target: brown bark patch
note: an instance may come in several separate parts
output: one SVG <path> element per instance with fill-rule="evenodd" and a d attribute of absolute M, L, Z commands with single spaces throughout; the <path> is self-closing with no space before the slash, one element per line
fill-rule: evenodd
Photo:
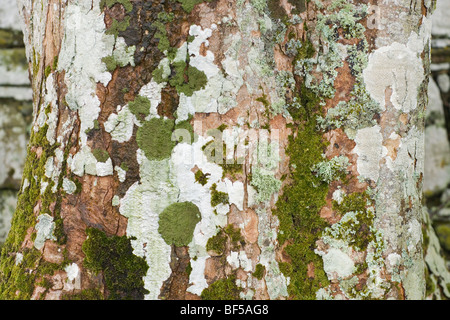
<path fill-rule="evenodd" d="M 171 255 L 171 260 L 170 265 L 172 272 L 170 276 L 163 284 L 161 289 L 161 293 L 159 298 L 170 300 L 181 300 L 186 299 L 186 291 L 189 284 L 189 279 L 188 268 L 190 261 L 188 247 L 176 247 L 172 244 Z"/>
<path fill-rule="evenodd" d="M 244 238 L 247 243 L 256 243 L 258 239 L 259 232 L 258 231 L 258 217 L 255 211 L 251 209 L 247 208 L 243 213 L 243 216 L 244 228 L 242 233 Z"/>
<path fill-rule="evenodd" d="M 51 263 L 60 264 L 64 261 L 63 250 L 62 246 L 60 246 L 54 242 L 52 241 L 47 241 L 45 244 L 43 251 L 43 256 L 44 260 Z"/>

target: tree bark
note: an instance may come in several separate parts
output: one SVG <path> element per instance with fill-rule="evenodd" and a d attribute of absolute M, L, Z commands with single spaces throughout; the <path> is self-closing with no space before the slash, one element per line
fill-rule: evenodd
<path fill-rule="evenodd" d="M 34 94 L 34 120 L 18 205 L 0 263 L 0 297 L 6 299 L 358 299 L 420 299 L 425 297 L 425 269 L 422 234 L 423 115 L 426 101 L 430 59 L 430 15 L 435 2 L 414 0 L 251 1 L 199 0 L 156 1 L 123 0 L 31 1 L 19 0 Z"/>

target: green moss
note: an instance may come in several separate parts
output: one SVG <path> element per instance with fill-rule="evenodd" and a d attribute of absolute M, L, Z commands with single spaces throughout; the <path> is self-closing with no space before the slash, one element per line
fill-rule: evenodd
<path fill-rule="evenodd" d="M 179 247 L 186 246 L 191 242 L 196 224 L 201 220 L 201 214 L 197 206 L 190 202 L 182 202 L 180 203 L 174 203 L 165 208 L 159 216 L 159 226 L 158 230 L 161 235 L 167 244 L 174 245 Z"/>
<path fill-rule="evenodd" d="M 265 266 L 262 265 L 262 264 L 258 264 L 255 266 L 255 270 L 252 275 L 259 280 L 262 280 L 264 276 L 265 272 Z"/>
<path fill-rule="evenodd" d="M 235 228 L 232 224 L 228 224 L 223 230 L 230 238 L 232 242 L 232 243 L 237 244 L 243 242 L 244 240 L 241 234 L 241 232 L 239 228 Z"/>
<path fill-rule="evenodd" d="M 205 174 L 200 170 L 198 170 L 195 174 L 195 181 L 199 183 L 203 186 L 207 183 L 208 177 L 210 175 L 209 173 Z"/>
<path fill-rule="evenodd" d="M 58 143 L 51 145 L 46 138 L 48 127 L 47 123 L 36 132 L 32 129 L 27 151 L 27 156 L 23 172 L 23 179 L 21 193 L 19 194 L 15 213 L 13 217 L 9 234 L 2 249 L 0 260 L 0 299 L 30 299 L 34 286 L 33 281 L 37 279 L 44 274 L 62 268 L 62 265 L 49 265 L 45 263 L 40 263 L 41 253 L 34 248 L 30 249 L 22 249 L 22 244 L 29 229 L 35 226 L 36 218 L 33 212 L 36 203 L 40 200 L 42 213 L 51 214 L 56 227 L 54 231 L 57 243 L 63 243 L 66 238 L 60 214 L 61 206 L 61 197 L 62 183 L 67 165 L 66 161 L 70 148 L 69 142 L 64 151 L 64 159 L 55 193 L 51 192 L 56 183 L 45 178 L 45 165 L 48 159 L 54 155 L 56 148 L 61 147 Z M 17 253 L 22 253 L 24 258 L 21 264 L 15 266 L 15 257 Z M 41 180 L 48 183 L 47 188 L 41 194 Z M 38 147 L 41 151 L 39 158 L 34 151 Z M 49 105 L 43 111 L 48 114 L 51 110 Z M 24 188 L 25 179 L 28 183 L 28 187 Z M 54 204 L 53 210 L 49 209 Z M 32 233 L 31 237 L 36 238 Z"/>
<path fill-rule="evenodd" d="M 257 98 L 256 101 L 261 102 L 267 109 L 270 105 L 270 104 L 268 100 L 267 99 L 267 95 L 263 93 L 263 95 L 262 96 Z"/>
<path fill-rule="evenodd" d="M 228 204 L 229 202 L 229 197 L 227 193 L 225 192 L 217 191 L 217 184 L 215 183 L 211 186 L 210 191 L 211 189 L 211 203 L 212 207 L 214 207 L 220 204 Z"/>
<path fill-rule="evenodd" d="M 223 164 L 219 165 L 223 168 L 223 177 L 224 179 L 226 175 L 229 175 L 232 179 L 236 179 L 238 174 L 242 174 L 243 172 L 243 164 L 237 163 L 226 163 L 226 159 L 225 159 Z M 236 162 L 239 162 L 239 158 L 238 161 Z"/>
<path fill-rule="evenodd" d="M 151 104 L 150 100 L 146 97 L 140 96 L 139 95 L 134 99 L 135 100 L 128 103 L 128 106 L 130 110 L 137 118 L 137 119 L 141 119 L 147 117 L 150 113 Z"/>
<path fill-rule="evenodd" d="M 227 125 L 224 123 L 223 123 L 216 129 L 222 132 L 227 128 Z"/>
<path fill-rule="evenodd" d="M 144 123 L 143 126 L 138 128 L 136 138 L 139 148 L 143 150 L 147 158 L 151 160 L 161 160 L 170 157 L 172 150 L 175 146 L 175 141 L 172 141 L 172 135 L 175 125 L 173 120 L 169 119 L 152 118 L 151 120 Z"/>
<path fill-rule="evenodd" d="M 218 234 L 208 239 L 207 246 L 206 244 L 206 249 L 209 251 L 214 251 L 216 254 L 221 255 L 225 252 L 226 246 L 226 245 L 228 238 L 225 232 L 221 229 Z"/>
<path fill-rule="evenodd" d="M 133 8 L 132 4 L 130 0 L 101 0 L 100 3 L 100 9 L 102 10 L 105 6 L 105 5 L 109 8 L 110 8 L 116 4 L 121 4 L 125 9 L 127 13 L 129 13 L 131 12 Z"/>
<path fill-rule="evenodd" d="M 109 293 L 108 299 L 114 300 L 125 299 L 143 299 L 148 292 L 144 287 L 143 277 L 145 276 L 148 269 L 148 265 L 144 259 L 134 255 L 130 240 L 125 236 L 113 236 L 109 237 L 103 232 L 97 229 L 91 228 L 86 229 L 87 238 L 82 246 L 82 250 L 85 255 L 84 266 L 95 273 L 103 272 L 105 283 Z"/>
<path fill-rule="evenodd" d="M 47 78 L 50 74 L 52 71 L 52 70 L 51 66 L 47 66 L 45 69 L 44 75 L 45 73 L 45 78 Z"/>
<path fill-rule="evenodd" d="M 106 150 L 100 149 L 95 149 L 91 151 L 93 152 L 92 153 L 98 162 L 105 162 L 110 158 L 109 154 Z"/>
<path fill-rule="evenodd" d="M 350 245 L 357 251 L 362 251 L 366 250 L 370 242 L 374 242 L 377 241 L 377 233 L 373 230 L 374 218 L 374 213 L 370 206 L 373 202 L 368 195 L 367 192 L 361 193 L 356 192 L 345 196 L 340 204 L 333 200 L 333 208 L 338 214 L 343 215 L 339 223 L 334 224 L 331 228 L 327 228 L 324 232 L 323 236 L 325 237 L 329 236 L 335 239 L 343 240 Z"/>
<path fill-rule="evenodd" d="M 268 0 L 267 3 L 267 4 L 271 17 L 275 19 L 286 20 L 287 16 L 287 14 L 286 12 L 280 4 L 280 1 L 278 0 Z"/>
<path fill-rule="evenodd" d="M 206 247 L 207 250 L 216 252 L 219 255 L 223 255 L 225 252 L 227 243 L 229 242 L 234 250 L 239 250 L 240 245 L 244 243 L 244 239 L 241 234 L 240 228 L 235 228 L 231 223 L 224 228 L 221 228 L 219 232 L 214 236 L 209 239 L 208 240 Z"/>
<path fill-rule="evenodd" d="M 181 3 L 183 9 L 188 13 L 189 13 L 193 10 L 194 6 L 203 2 L 210 2 L 213 0 L 175 0 L 177 1 L 180 3 Z"/>
<path fill-rule="evenodd" d="M 57 70 L 59 56 L 55 56 L 53 60 L 52 68 L 53 70 Z"/>
<path fill-rule="evenodd" d="M 185 269 L 185 273 L 186 272 L 189 277 L 192 271 L 192 266 L 190 262 L 189 262 Z"/>
<path fill-rule="evenodd" d="M 102 294 L 99 289 L 95 288 L 90 288 L 92 289 L 85 289 L 78 293 L 72 294 L 63 294 L 61 299 L 64 300 L 104 300 L 104 298 Z"/>
<path fill-rule="evenodd" d="M 368 203 L 371 203 L 371 200 L 367 192 L 362 193 L 353 193 L 345 196 L 340 204 L 334 200 L 332 202 L 332 207 L 338 214 L 343 215 L 348 212 L 361 212 L 366 210 Z"/>
<path fill-rule="evenodd" d="M 214 282 L 207 288 L 202 291 L 201 296 L 202 300 L 240 300 L 239 295 L 241 291 L 236 284 L 236 278 L 234 275 L 225 279 L 221 279 Z"/>
<path fill-rule="evenodd" d="M 281 245 L 288 241 L 285 251 L 291 259 L 291 263 L 280 263 L 280 270 L 291 279 L 287 289 L 292 299 L 316 299 L 315 292 L 320 288 L 328 286 L 329 282 L 323 268 L 323 262 L 320 256 L 314 253 L 315 243 L 319 238 L 323 229 L 329 224 L 319 216 L 320 209 L 326 205 L 326 198 L 329 186 L 311 172 L 311 168 L 323 160 L 322 154 L 326 146 L 322 139 L 321 133 L 317 131 L 316 126 L 315 115 L 321 112 L 317 105 L 319 99 L 308 89 L 302 86 L 302 95 L 299 97 L 302 101 L 303 108 L 290 111 L 296 121 L 296 127 L 292 127 L 298 135 L 289 136 L 289 144 L 286 152 L 290 159 L 291 172 L 289 176 L 290 183 L 285 187 L 276 204 L 276 208 L 273 212 L 280 219 L 280 231 L 278 235 L 278 240 Z M 309 277 L 307 273 L 309 264 L 314 265 L 314 277 Z"/>

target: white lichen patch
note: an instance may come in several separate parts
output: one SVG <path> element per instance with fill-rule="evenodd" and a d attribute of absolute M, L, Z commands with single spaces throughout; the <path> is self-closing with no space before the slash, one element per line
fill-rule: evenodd
<path fill-rule="evenodd" d="M 53 231 L 55 227 L 55 223 L 53 221 L 53 217 L 47 214 L 42 214 L 37 217 L 37 221 L 35 228 L 37 232 L 36 237 L 34 243 L 34 247 L 39 250 L 43 248 L 46 240 L 56 240 L 56 239 L 53 234 Z"/>
<path fill-rule="evenodd" d="M 243 210 L 244 196 L 244 185 L 241 181 L 237 181 L 233 182 L 232 181 L 228 179 L 224 179 L 224 182 L 226 187 L 226 191 L 229 197 L 229 200 L 230 204 L 235 204 L 238 209 L 242 211 Z"/>
<path fill-rule="evenodd" d="M 66 178 L 63 179 L 63 185 L 62 183 L 63 189 L 66 193 L 71 194 L 75 193 L 75 192 L 77 188 L 76 184 L 71 180 Z"/>
<path fill-rule="evenodd" d="M 125 170 L 118 166 L 115 166 L 114 169 L 117 173 L 117 174 L 119 181 L 120 182 L 124 182 L 126 179 L 126 174 L 127 172 Z"/>
<path fill-rule="evenodd" d="M 324 270 L 327 274 L 327 276 L 330 280 L 335 279 L 341 278 L 345 278 L 353 274 L 354 270 L 354 263 L 348 254 L 339 249 L 331 248 L 325 253 L 321 251 L 315 250 L 316 253 L 322 256 L 324 266 Z"/>
<path fill-rule="evenodd" d="M 136 48 L 137 47 L 133 46 L 128 47 L 125 42 L 125 41 L 122 37 L 118 37 L 115 43 L 115 46 L 113 52 L 113 57 L 115 62 L 122 67 L 126 66 L 127 65 L 135 66 L 134 59 L 134 55 Z"/>
<path fill-rule="evenodd" d="M 252 267 L 252 261 L 248 258 L 246 253 L 244 252 L 246 251 L 235 252 L 237 251 L 232 251 L 231 250 L 230 255 L 228 255 L 226 259 L 230 266 L 234 269 L 242 268 L 243 270 L 247 272 L 251 272 L 253 268 Z"/>
<path fill-rule="evenodd" d="M 15 260 L 15 264 L 16 266 L 22 263 L 23 259 L 23 254 L 21 253 L 16 253 Z"/>
<path fill-rule="evenodd" d="M 396 109 L 405 112 L 409 112 L 417 108 L 417 98 L 418 90 L 424 78 L 424 72 L 420 56 L 406 45 L 399 43 L 393 43 L 392 45 L 379 48 L 370 54 L 367 68 L 363 72 L 364 80 L 366 87 L 373 99 L 379 103 L 383 110 L 386 108 L 386 99 L 385 94 L 387 88 L 392 89 L 392 95 L 390 101 Z"/>
<path fill-rule="evenodd" d="M 156 161 L 150 161 L 138 149 L 137 158 L 141 168 L 141 181 L 133 184 L 128 190 L 126 194 L 120 201 L 120 205 L 119 210 L 122 215 L 128 218 L 127 231 L 127 236 L 137 238 L 131 241 L 133 248 L 133 253 L 145 259 L 149 267 L 147 274 L 144 278 L 144 286 L 149 292 L 145 298 L 154 300 L 158 298 L 162 284 L 171 275 L 171 270 L 169 264 L 171 260 L 170 254 L 172 249 L 164 240 L 158 232 L 159 223 L 159 214 L 170 204 L 176 201 L 177 190 L 173 183 L 174 178 L 170 171 L 170 165 L 168 160 Z"/>
<path fill-rule="evenodd" d="M 65 98 L 68 105 L 72 110 L 78 110 L 81 123 L 80 131 L 82 135 L 85 131 L 94 127 L 94 120 L 97 119 L 100 111 L 100 102 L 96 94 L 96 83 L 101 82 L 105 87 L 111 79 L 111 75 L 107 70 L 106 66 L 102 59 L 112 54 L 115 41 L 114 35 L 105 35 L 106 27 L 104 21 L 104 14 L 100 11 L 99 0 L 91 1 L 85 0 L 81 0 L 76 3 L 69 3 L 66 8 L 63 21 L 65 25 L 64 28 L 65 32 L 58 61 L 58 71 L 65 71 L 65 82 L 68 90 Z M 82 146 L 86 142 L 82 137 Z"/>
<path fill-rule="evenodd" d="M 97 160 L 88 146 L 83 146 L 72 158 L 68 159 L 68 163 L 72 172 L 73 173 L 81 177 L 85 174 L 93 175 L 98 176 L 106 176 L 113 175 L 114 171 L 111 158 L 107 158 L 106 162 L 101 162 L 97 161 Z"/>
<path fill-rule="evenodd" d="M 133 133 L 134 121 L 134 116 L 129 109 L 128 106 L 123 106 L 125 107 L 119 108 L 118 114 L 114 113 L 110 114 L 107 121 L 104 124 L 105 131 L 111 134 L 112 139 L 121 143 L 129 141 Z"/>
<path fill-rule="evenodd" d="M 75 263 L 74 263 L 67 265 L 64 269 L 65 272 L 66 270 L 68 280 L 71 281 L 75 280 L 79 275 L 79 268 L 77 264 Z"/>
<path fill-rule="evenodd" d="M 264 278 L 269 296 L 272 300 L 288 296 L 287 286 L 289 282 L 280 270 L 276 257 L 276 249 L 278 245 L 277 238 L 277 229 L 279 222 L 277 218 L 273 216 L 265 209 L 257 209 L 256 211 L 258 215 L 258 244 L 261 250 L 259 259 L 259 263 L 265 267 L 266 273 Z"/>
<path fill-rule="evenodd" d="M 214 24 L 209 28 L 202 28 L 197 25 L 192 25 L 189 32 L 190 36 L 193 36 L 193 40 L 187 44 L 187 48 L 181 45 L 180 50 L 186 49 L 190 57 L 189 64 L 203 72 L 207 78 L 207 83 L 204 88 L 194 92 L 192 96 L 187 96 L 183 93 L 180 94 L 180 102 L 177 111 L 177 117 L 179 121 L 186 120 L 188 116 L 196 112 L 214 112 L 225 113 L 229 110 L 237 105 L 235 98 L 240 87 L 244 84 L 243 78 L 243 72 L 239 67 L 239 62 L 234 58 L 230 56 L 230 52 L 231 48 L 225 52 L 225 57 L 222 61 L 222 66 L 225 72 L 225 75 L 214 62 L 214 55 L 212 51 L 207 50 L 205 55 L 200 54 L 201 45 L 209 46 L 208 38 L 211 37 L 213 31 L 218 27 Z"/>
<path fill-rule="evenodd" d="M 357 164 L 357 168 L 358 172 L 362 178 L 372 180 L 376 182 L 378 180 L 380 167 L 380 162 L 383 153 L 382 138 L 380 131 L 380 126 L 376 125 L 376 126 L 365 128 L 358 130 L 355 138 L 356 146 L 352 151 L 358 155 Z"/>

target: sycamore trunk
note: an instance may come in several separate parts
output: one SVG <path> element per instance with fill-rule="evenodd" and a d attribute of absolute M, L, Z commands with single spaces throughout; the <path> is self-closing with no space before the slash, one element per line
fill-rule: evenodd
<path fill-rule="evenodd" d="M 414 0 L 313 0 L 208 0 L 145 1 L 135 0 L 82 0 L 62 2 L 54 0 L 19 0 L 34 94 L 34 119 L 18 204 L 10 233 L 2 251 L 0 267 L 0 298 L 7 299 L 419 299 L 425 297 L 425 270 L 422 233 L 423 219 L 422 192 L 424 113 L 426 103 L 430 58 L 430 16 L 435 2 Z"/>

